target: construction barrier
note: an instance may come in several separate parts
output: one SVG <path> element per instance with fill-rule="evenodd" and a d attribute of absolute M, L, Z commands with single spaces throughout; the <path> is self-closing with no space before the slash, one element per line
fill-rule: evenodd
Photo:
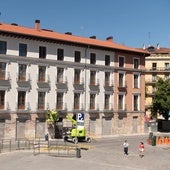
<path fill-rule="evenodd" d="M 151 141 L 151 139 L 148 139 L 148 144 L 152 144 L 152 146 L 161 145 L 170 145 L 170 136 L 153 136 Z"/>

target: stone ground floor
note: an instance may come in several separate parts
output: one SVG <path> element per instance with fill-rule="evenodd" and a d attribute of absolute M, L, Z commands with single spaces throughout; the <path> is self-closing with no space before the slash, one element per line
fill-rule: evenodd
<path fill-rule="evenodd" d="M 86 113 L 85 116 L 85 126 L 88 133 L 90 135 L 98 137 L 105 136 L 110 136 L 118 134 L 133 134 L 144 133 L 145 130 L 144 115 L 143 113 L 129 113 L 125 112 L 119 113 L 112 113 L 108 112 L 110 113 Z M 46 122 L 46 114 L 42 112 L 43 113 L 16 113 L 18 114 L 13 113 L 9 114 L 3 113 L 0 114 L 0 139 L 7 138 L 19 139 L 20 138 L 44 138 L 45 135 L 48 131 L 48 126 Z M 49 136 L 52 138 L 62 138 L 62 133 L 63 135 L 64 128 L 71 127 L 72 123 L 66 119 L 65 114 L 62 115 L 56 125 L 57 128 L 54 129 L 54 135 Z M 69 113 L 69 115 L 73 116 L 73 113 Z"/>

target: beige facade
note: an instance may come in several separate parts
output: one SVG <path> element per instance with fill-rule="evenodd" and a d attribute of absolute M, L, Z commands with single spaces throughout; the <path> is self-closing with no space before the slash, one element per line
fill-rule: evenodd
<path fill-rule="evenodd" d="M 146 84 L 146 99 L 145 103 L 146 107 L 146 113 L 148 116 L 149 118 L 151 115 L 151 111 L 148 109 L 149 107 L 152 103 L 153 93 L 155 89 L 154 87 L 157 79 L 159 77 L 161 77 L 165 79 L 170 78 L 170 48 L 161 48 L 158 43 L 157 47 L 149 46 L 146 50 L 150 52 L 151 55 L 147 57 L 146 58 L 145 64 L 146 66 L 146 74 L 145 78 Z M 158 118 L 160 118 L 159 116 Z"/>
<path fill-rule="evenodd" d="M 149 55 L 147 51 L 132 48 L 117 44 L 113 40 L 111 36 L 104 40 L 98 40 L 94 37 L 86 38 L 74 36 L 70 33 L 60 34 L 51 30 L 41 29 L 39 20 L 36 20 L 34 28 L 21 27 L 16 24 L 8 24 L 0 23 L 0 138 L 31 138 L 44 137 L 47 130 L 46 117 L 47 110 L 54 109 L 60 112 L 60 120 L 58 123 L 60 127 L 55 131 L 56 135 L 63 132 L 63 127 L 69 126 L 69 122 L 65 118 L 67 114 L 73 115 L 81 112 L 85 112 L 85 125 L 89 134 L 97 136 L 108 136 L 118 134 L 144 133 L 145 95 L 145 81 L 144 77 L 145 63 L 145 56 Z"/>

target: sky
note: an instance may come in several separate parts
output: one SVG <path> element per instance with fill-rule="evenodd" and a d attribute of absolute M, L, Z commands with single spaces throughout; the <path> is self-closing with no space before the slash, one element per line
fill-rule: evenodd
<path fill-rule="evenodd" d="M 146 47 L 150 45 L 156 46 L 159 42 L 160 47 L 166 47 L 170 48 L 170 0 L 47 0 L 26 0 L 28 1 L 20 0 L 2 0 L 0 3 L 0 22 L 7 23 L 7 24 L 16 23 L 19 25 L 29 27 L 34 27 L 34 23 L 36 19 L 40 20 L 41 28 L 44 29 L 49 29 L 59 33 L 72 32 L 73 35 L 85 37 L 96 36 L 97 39 L 104 40 L 108 37 L 112 35 L 114 42 L 121 44 L 131 47 L 141 48 L 144 44 Z"/>

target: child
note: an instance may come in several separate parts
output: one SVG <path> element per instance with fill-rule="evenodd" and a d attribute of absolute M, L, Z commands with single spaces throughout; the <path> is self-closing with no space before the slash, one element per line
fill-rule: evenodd
<path fill-rule="evenodd" d="M 124 150 L 124 154 L 127 155 L 128 155 L 128 147 L 129 145 L 126 139 L 123 144 Z"/>
<path fill-rule="evenodd" d="M 139 156 L 142 158 L 144 155 L 144 143 L 142 141 L 139 146 Z"/>

